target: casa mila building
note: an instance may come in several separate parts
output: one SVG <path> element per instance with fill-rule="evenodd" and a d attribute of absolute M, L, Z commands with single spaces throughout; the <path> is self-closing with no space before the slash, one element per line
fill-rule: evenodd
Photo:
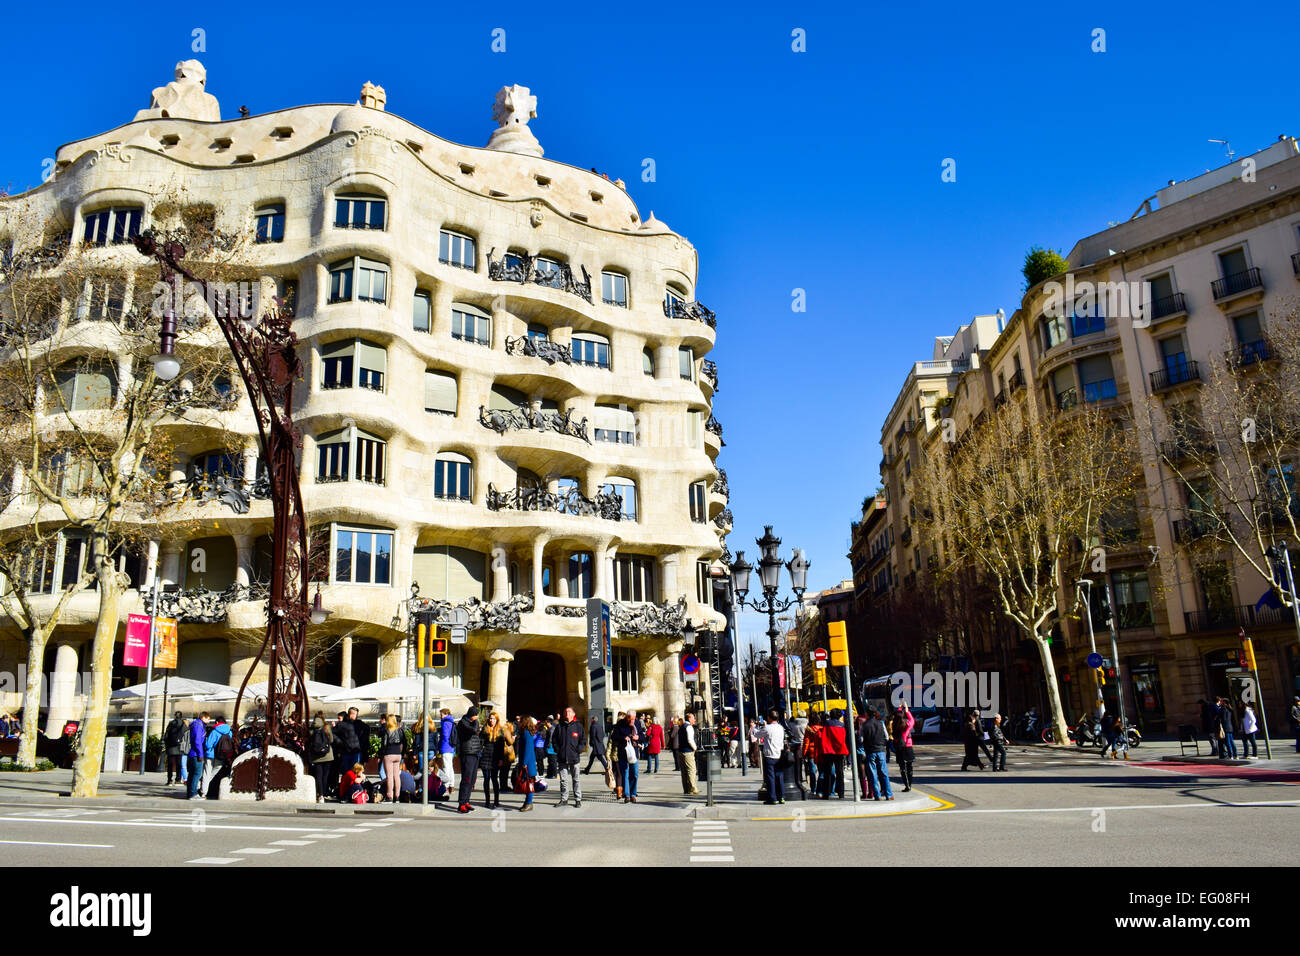
<path fill-rule="evenodd" d="M 56 222 L 114 275 L 105 291 L 62 303 L 60 323 L 88 325 L 75 341 L 102 353 L 93 324 L 106 309 L 146 309 L 158 271 L 128 241 L 154 224 L 164 200 L 209 207 L 217 231 L 248 237 L 252 269 L 292 308 L 303 368 L 293 406 L 303 438 L 300 481 L 314 554 L 312 591 L 332 613 L 309 631 L 309 679 L 350 687 L 414 673 L 414 615 L 463 606 L 470 620 L 468 642 L 452 647 L 443 681 L 512 714 L 588 710 L 585 601 L 607 599 L 616 631 L 609 707 L 679 715 L 686 704 L 679 664 L 685 623 L 725 626 L 714 606 L 710 568 L 723 557 L 730 523 L 725 473 L 717 467 L 722 428 L 713 417 L 715 315 L 696 301 L 696 248 L 653 215 L 643 218 L 622 181 L 548 158 L 530 128 L 538 99 L 520 85 L 501 89 L 491 110 L 497 126 L 483 148 L 449 142 L 385 110 L 386 91 L 367 82 L 356 104 L 312 105 L 223 119 L 200 63 L 186 60 L 133 121 L 58 149 L 52 176 L 40 188 L 0 201 L 0 242 L 13 242 L 20 222 Z M 132 582 L 122 613 L 144 612 L 158 575 L 162 611 L 180 619 L 177 675 L 238 686 L 256 660 L 264 626 L 272 514 L 250 406 L 236 388 L 214 407 L 223 433 L 237 435 L 236 451 L 215 442 L 216 429 L 177 418 L 163 424 L 176 451 L 173 479 L 190 490 L 180 520 L 144 532 L 149 544 L 124 567 Z M 76 595 L 51 641 L 45 671 L 52 676 L 47 725 L 81 715 L 71 676 L 87 668 L 98 599 L 89 589 Z M 89 411 L 111 409 L 130 358 L 108 358 L 78 395 Z M 61 534 L 36 598 L 53 602 L 85 542 Z M 6 626 L 0 668 L 16 671 L 25 647 Z M 114 687 L 143 680 L 143 670 L 115 666 Z M 0 695 L 0 710 L 21 707 L 19 694 Z"/>

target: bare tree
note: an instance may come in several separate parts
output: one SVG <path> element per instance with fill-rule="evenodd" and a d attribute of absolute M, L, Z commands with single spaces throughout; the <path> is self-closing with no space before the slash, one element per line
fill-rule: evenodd
<path fill-rule="evenodd" d="M 1012 401 L 977 419 L 967 432 L 948 441 L 934 441 L 926 451 L 914 490 L 919 522 L 928 529 L 930 543 L 938 545 L 936 574 L 940 582 L 956 581 L 973 572 L 1001 614 L 1038 647 L 1047 688 L 1048 700 L 1057 740 L 1067 740 L 1065 716 L 1051 649 L 1051 629 L 1067 598 L 1063 569 L 1077 563 L 1081 573 L 1091 556 L 1075 544 L 1104 538 L 1105 516 L 1132 496 L 1138 478 L 1130 432 L 1114 414 L 1090 405 L 1049 416 L 1038 415 L 1032 407 Z"/>

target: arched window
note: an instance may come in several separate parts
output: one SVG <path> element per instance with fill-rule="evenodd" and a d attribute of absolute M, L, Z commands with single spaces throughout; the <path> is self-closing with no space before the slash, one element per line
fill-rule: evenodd
<path fill-rule="evenodd" d="M 608 339 L 603 336 L 587 332 L 575 332 L 572 337 L 571 352 L 574 362 L 586 366 L 607 369 L 611 368 L 611 354 Z"/>
<path fill-rule="evenodd" d="M 441 230 L 439 236 L 439 261 L 444 264 L 466 269 L 472 271 L 476 271 L 476 253 L 475 240 L 468 236 L 448 230 Z"/>
<path fill-rule="evenodd" d="M 632 479 L 612 476 L 600 487 L 603 494 L 620 496 L 622 502 L 621 509 L 622 520 L 636 522 L 638 518 L 637 486 Z"/>
<path fill-rule="evenodd" d="M 353 427 L 322 435 L 317 441 L 317 483 L 328 483 L 346 481 L 353 476 L 356 480 L 384 485 L 386 443 L 384 439 Z M 349 470 L 349 463 L 355 461 L 355 471 Z"/>
<path fill-rule="evenodd" d="M 98 210 L 84 215 L 85 228 L 82 242 L 89 246 L 102 246 L 128 242 L 139 234 L 144 209 L 139 206 L 122 206 Z"/>
<path fill-rule="evenodd" d="M 255 208 L 255 243 L 261 243 L 283 242 L 285 222 L 285 207 L 283 203 L 270 203 Z"/>
<path fill-rule="evenodd" d="M 468 341 L 480 345 L 491 347 L 491 320 L 489 315 L 481 309 L 461 303 L 455 303 L 452 307 L 452 337 L 457 340 Z"/>
<path fill-rule="evenodd" d="M 334 224 L 336 228 L 384 230 L 386 217 L 386 201 L 384 197 L 372 194 L 354 193 L 344 193 L 336 196 Z"/>
<path fill-rule="evenodd" d="M 388 284 L 389 266 L 384 263 L 365 259 L 358 256 L 330 265 L 330 292 L 328 301 L 332 304 L 351 300 L 385 304 Z"/>
<path fill-rule="evenodd" d="M 453 452 L 443 452 L 438 454 L 435 464 L 434 489 L 434 497 L 443 500 L 471 501 L 473 493 L 472 478 L 472 462 L 466 455 Z"/>
<path fill-rule="evenodd" d="M 493 410 L 510 411 L 528 403 L 527 397 L 521 392 L 502 384 L 494 384 L 491 389 L 489 397 L 488 408 Z"/>
<path fill-rule="evenodd" d="M 413 331 L 431 332 L 431 297 L 428 291 L 418 290 L 414 294 L 412 318 Z"/>
<path fill-rule="evenodd" d="M 602 301 L 606 304 L 624 308 L 628 307 L 627 289 L 628 281 L 626 276 L 620 273 L 612 272 L 602 272 Z"/>

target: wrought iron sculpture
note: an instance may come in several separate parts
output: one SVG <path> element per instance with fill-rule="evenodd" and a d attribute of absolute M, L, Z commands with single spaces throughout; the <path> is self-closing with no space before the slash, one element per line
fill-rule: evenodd
<path fill-rule="evenodd" d="M 732 511 L 728 508 L 724 508 L 713 520 L 716 526 L 722 529 L 730 529 L 734 524 L 734 517 Z"/>
<path fill-rule="evenodd" d="M 480 406 L 480 424 L 502 434 L 511 429 L 547 431 L 578 438 L 590 444 L 586 416 L 579 422 L 574 422 L 572 409 L 563 413 L 535 410 L 530 404 L 522 404 L 513 409 L 490 409 Z"/>
<path fill-rule="evenodd" d="M 545 613 L 556 616 L 566 618 L 582 618 L 586 616 L 586 610 L 585 606 L 579 606 L 548 604 L 545 608 Z"/>
<path fill-rule="evenodd" d="M 269 593 L 269 585 L 265 582 L 255 582 L 251 587 L 236 583 L 221 591 L 196 588 L 183 591 L 159 591 L 158 609 L 161 616 L 175 618 L 180 621 L 194 623 L 217 623 L 226 620 L 230 603 L 265 600 Z"/>
<path fill-rule="evenodd" d="M 722 497 L 729 499 L 729 486 L 728 477 L 725 469 L 720 467 L 718 470 L 718 475 L 712 486 L 712 492 Z"/>
<path fill-rule="evenodd" d="M 723 425 L 711 414 L 705 425 L 705 430 L 716 435 L 721 446 L 725 447 L 726 443 L 723 439 Z"/>
<path fill-rule="evenodd" d="M 532 283 L 568 292 L 579 296 L 589 303 L 593 302 L 591 277 L 585 266 L 580 266 L 583 278 L 581 282 L 577 281 L 568 263 L 558 263 L 558 269 L 537 269 L 538 258 L 524 253 L 509 253 L 501 259 L 493 259 L 494 248 L 488 252 L 488 275 L 491 280 L 518 282 L 522 284 Z"/>
<path fill-rule="evenodd" d="M 412 586 L 412 595 L 408 600 L 408 618 L 413 629 L 416 615 L 423 612 L 435 612 L 440 619 L 446 619 L 454 607 L 461 607 L 468 613 L 468 629 L 479 631 L 496 631 L 519 632 L 521 624 L 520 616 L 534 610 L 535 602 L 531 593 L 515 595 L 503 602 L 485 602 L 476 598 L 457 604 L 449 601 L 418 597 L 419 585 L 416 581 Z"/>
<path fill-rule="evenodd" d="M 675 298 L 665 298 L 663 305 L 664 314 L 670 318 L 691 319 L 705 323 L 711 328 L 716 328 L 716 314 L 697 301 L 685 302 Z"/>
<path fill-rule="evenodd" d="M 223 475 L 195 475 L 181 481 L 169 482 L 165 487 L 169 492 L 178 493 L 178 498 L 186 496 L 193 497 L 201 503 L 215 501 L 225 504 L 236 514 L 248 513 L 252 499 L 266 499 L 270 497 L 270 483 L 268 474 L 263 470 L 252 484 L 246 486 L 241 478 Z"/>
<path fill-rule="evenodd" d="M 582 495 L 576 487 L 553 493 L 539 487 L 525 487 L 499 492 L 493 484 L 489 483 L 486 501 L 488 510 L 547 511 L 584 516 L 598 516 L 605 519 L 617 521 L 622 519 L 622 495 L 599 492 L 594 499 Z"/>
<path fill-rule="evenodd" d="M 257 657 L 269 663 L 265 735 L 260 752 L 257 795 L 262 800 L 267 791 L 269 747 L 287 745 L 292 737 L 304 739 L 309 716 L 305 672 L 305 638 L 312 610 L 308 592 L 308 542 L 302 498 L 297 475 L 296 455 L 302 447 L 302 434 L 293 421 L 293 385 L 301 373 L 296 334 L 291 330 L 291 311 L 279 300 L 253 323 L 219 313 L 213 316 L 229 345 L 254 412 L 262 458 L 268 465 L 273 515 L 271 579 L 266 610 L 268 627 Z M 180 263 L 187 251 L 179 241 L 158 242 L 150 230 L 132 240 L 140 253 L 159 262 L 163 281 L 179 290 L 183 280 L 195 284 L 207 301 L 208 283 Z M 184 303 L 175 301 L 163 319 L 164 353 L 174 340 L 176 325 L 175 307 Z M 236 727 L 246 686 L 255 669 L 250 667 L 242 682 L 233 708 Z"/>
<path fill-rule="evenodd" d="M 637 636 L 679 634 L 685 626 L 687 619 L 687 604 L 684 594 L 674 603 L 637 603 L 615 602 L 611 605 L 611 622 L 620 636 Z"/>
<path fill-rule="evenodd" d="M 702 372 L 703 376 L 709 379 L 715 392 L 720 391 L 719 383 L 718 368 L 716 362 L 712 360 L 704 360 L 702 364 Z"/>
<path fill-rule="evenodd" d="M 571 349 L 552 342 L 548 339 L 526 336 L 510 336 L 505 339 L 505 350 L 507 354 L 518 354 L 530 357 L 537 357 L 552 365 L 559 363 L 571 366 L 573 362 Z"/>

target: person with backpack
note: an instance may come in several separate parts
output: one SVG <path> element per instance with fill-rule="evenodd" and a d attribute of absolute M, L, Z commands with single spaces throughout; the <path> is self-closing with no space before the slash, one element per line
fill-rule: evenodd
<path fill-rule="evenodd" d="M 332 788 L 343 774 L 352 768 L 355 764 L 364 762 L 360 747 L 360 743 L 353 725 L 347 717 L 347 712 L 339 712 L 331 729 L 334 747 L 335 763 L 331 771 L 331 782 Z"/>
<path fill-rule="evenodd" d="M 216 783 L 228 770 L 236 754 L 235 742 L 231 730 L 223 716 L 215 717 L 213 728 L 208 733 L 204 741 L 205 757 L 205 768 L 200 786 L 202 794 L 209 799 L 217 799 Z"/>
<path fill-rule="evenodd" d="M 623 802 L 637 803 L 637 790 L 639 769 L 637 745 L 638 735 L 635 722 L 635 711 L 627 711 L 611 733 L 611 741 L 618 768 L 618 775 L 621 786 Z"/>
<path fill-rule="evenodd" d="M 186 759 L 188 800 L 200 798 L 200 786 L 206 765 L 205 744 L 207 733 L 206 721 L 210 718 L 208 712 L 201 712 L 189 723 L 189 745 Z"/>
<path fill-rule="evenodd" d="M 455 728 L 458 741 L 458 753 L 461 764 L 461 779 L 458 798 L 458 813 L 469 813 L 474 809 L 470 802 L 476 781 L 479 762 L 482 754 L 483 744 L 478 725 L 478 706 L 471 705 Z"/>
<path fill-rule="evenodd" d="M 185 757 L 189 748 L 189 729 L 180 711 L 176 711 L 172 720 L 164 732 L 164 742 L 167 760 L 167 786 L 174 783 L 184 783 L 186 779 Z"/>
<path fill-rule="evenodd" d="M 314 720 L 308 746 L 308 757 L 313 777 L 316 783 L 317 793 L 316 803 L 323 803 L 326 795 L 331 769 L 335 759 L 332 735 L 330 729 L 322 715 L 318 714 Z"/>
<path fill-rule="evenodd" d="M 406 746 L 405 734 L 397 717 L 391 713 L 385 716 L 383 737 L 381 743 L 380 756 L 384 772 L 384 781 L 386 785 L 385 796 L 390 801 L 396 803 L 400 797 L 402 760 Z"/>

